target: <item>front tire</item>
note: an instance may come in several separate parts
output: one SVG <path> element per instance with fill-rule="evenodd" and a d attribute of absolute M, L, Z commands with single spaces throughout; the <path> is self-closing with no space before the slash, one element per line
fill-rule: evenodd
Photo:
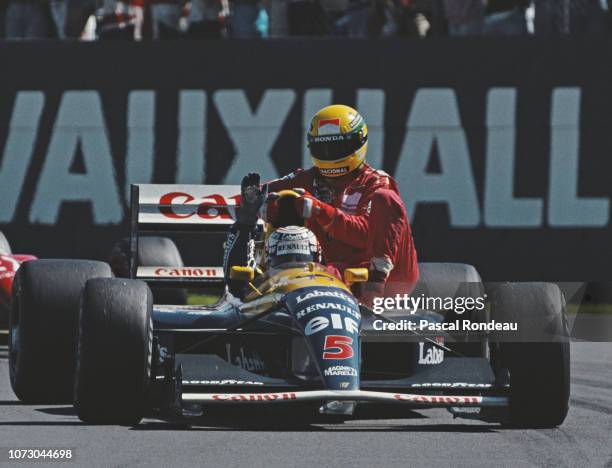
<path fill-rule="evenodd" d="M 508 283 L 498 286 L 492 298 L 492 317 L 497 321 L 518 323 L 517 335 L 506 335 L 493 344 L 492 354 L 496 371 L 499 377 L 509 375 L 510 389 L 510 404 L 507 425 L 528 428 L 550 428 L 558 426 L 565 420 L 569 408 L 570 382 L 570 350 L 568 326 L 563 295 L 557 285 L 546 283 Z"/>
<path fill-rule="evenodd" d="M 143 281 L 123 279 L 95 279 L 87 282 L 83 292 L 82 305 L 79 316 L 77 360 L 75 383 L 75 405 L 79 418 L 85 422 L 95 424 L 137 424 L 142 418 L 147 408 L 147 392 L 150 380 L 153 339 L 152 309 L 153 299 L 149 287 Z"/>
<path fill-rule="evenodd" d="M 9 320 L 9 369 L 11 385 L 16 395 L 21 401 L 29 403 L 63 403 L 72 401 L 76 328 L 81 291 L 87 280 L 99 277 L 110 277 L 112 274 L 108 265 L 101 262 L 73 260 L 35 260 L 24 263 L 18 271 L 14 281 L 12 304 Z"/>

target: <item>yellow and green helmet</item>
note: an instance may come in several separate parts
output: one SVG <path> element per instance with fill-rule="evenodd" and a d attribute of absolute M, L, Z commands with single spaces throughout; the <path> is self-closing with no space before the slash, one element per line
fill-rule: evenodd
<path fill-rule="evenodd" d="M 318 111 L 312 119 L 307 139 L 310 152 L 314 165 L 324 177 L 341 177 L 361 167 L 365 160 L 367 149 L 367 138 L 368 128 L 362 116 L 353 108 L 343 105 L 330 105 Z"/>

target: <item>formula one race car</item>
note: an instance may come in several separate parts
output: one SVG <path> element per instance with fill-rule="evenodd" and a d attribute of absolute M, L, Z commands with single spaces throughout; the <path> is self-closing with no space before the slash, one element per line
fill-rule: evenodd
<path fill-rule="evenodd" d="M 10 305 L 10 300 L 12 293 L 14 277 L 17 271 L 23 262 L 36 259 L 36 257 L 29 255 L 24 255 L 12 254 L 9 242 L 1 231 L 0 233 L 0 330 L 6 330 L 8 327 L 8 321 Z"/>
<path fill-rule="evenodd" d="M 322 415 L 350 418 L 357 405 L 396 404 L 416 408 L 445 407 L 458 416 L 475 417 L 522 427 L 554 427 L 563 422 L 569 408 L 569 342 L 563 294 L 555 284 L 498 284 L 489 294 L 488 307 L 468 312 L 447 309 L 441 299 L 411 312 L 403 309 L 378 314 L 359 304 L 351 292 L 350 284 L 367 280 L 367 270 L 348 268 L 342 281 L 319 264 L 306 262 L 281 269 L 270 269 L 255 281 L 252 267 L 233 267 L 230 277 L 248 282 L 252 290 L 243 302 L 226 292 L 215 306 L 155 305 L 150 287 L 200 288 L 225 282 L 222 267 L 139 266 L 138 248 L 142 232 L 193 232 L 202 236 L 234 222 L 239 186 L 209 186 L 136 185 L 132 187 L 131 224 L 128 254 L 129 278 L 114 278 L 107 263 L 70 260 L 41 260 L 26 263 L 18 272 L 14 295 L 9 348 L 11 384 L 17 396 L 25 402 L 74 402 L 79 417 L 88 423 L 135 424 L 154 409 L 159 417 L 205 415 L 214 407 L 275 405 L 287 408 L 286 417 L 305 411 L 315 420 Z M 485 297 L 481 279 L 473 267 L 461 264 L 426 264 L 421 264 L 421 278 L 412 297 L 446 297 L 457 305 Z M 516 322 L 529 333 L 506 335 L 486 327 L 495 322 Z M 466 320 L 476 325 L 477 332 L 456 331 L 450 325 Z"/>

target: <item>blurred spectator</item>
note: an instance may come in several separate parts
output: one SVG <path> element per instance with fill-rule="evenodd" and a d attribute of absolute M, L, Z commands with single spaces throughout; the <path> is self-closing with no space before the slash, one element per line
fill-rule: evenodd
<path fill-rule="evenodd" d="M 57 38 L 62 39 L 66 39 L 65 31 L 65 27 L 67 8 L 67 0 L 50 0 L 50 7 L 54 25 L 56 30 Z"/>
<path fill-rule="evenodd" d="M 604 32 L 606 27 L 606 17 L 607 3 L 600 0 L 570 0 L 570 23 L 569 28 L 571 34 L 599 34 Z"/>
<path fill-rule="evenodd" d="M 40 39 L 48 37 L 50 31 L 48 14 L 49 0 L 8 0 L 5 16 L 5 34 L 8 39 Z"/>
<path fill-rule="evenodd" d="M 270 36 L 274 38 L 289 36 L 288 21 L 288 0 L 268 0 L 267 7 L 270 24 L 269 32 Z"/>
<path fill-rule="evenodd" d="M 96 11 L 96 23 L 95 34 L 98 39 L 115 39 L 132 40 L 135 38 L 140 38 L 140 24 L 138 24 L 138 19 L 134 14 L 133 9 L 128 2 L 117 0 L 105 0 L 101 8 Z"/>
<path fill-rule="evenodd" d="M 187 37 L 192 38 L 222 38 L 225 31 L 225 22 L 229 15 L 229 0 L 192 0 L 190 7 L 188 18 L 189 25 L 187 33 Z"/>
<path fill-rule="evenodd" d="M 324 14 L 327 24 L 328 28 L 327 32 L 331 34 L 331 24 L 333 23 L 345 14 L 349 5 L 349 0 L 320 0 L 319 2 Z"/>
<path fill-rule="evenodd" d="M 150 6 L 153 36 L 154 39 L 170 39 L 179 37 L 180 27 L 180 23 L 184 2 L 181 0 L 150 0 Z"/>
<path fill-rule="evenodd" d="M 486 0 L 444 0 L 444 4 L 448 26 L 449 36 L 460 36 L 477 35 L 482 34 L 484 26 Z"/>
<path fill-rule="evenodd" d="M 349 0 L 348 7 L 344 16 L 343 16 L 335 22 L 335 28 L 338 34 L 352 37 L 366 37 L 369 31 L 368 28 L 372 4 L 371 0 Z"/>
<path fill-rule="evenodd" d="M 268 14 L 266 8 L 260 5 L 256 21 L 256 29 L 259 37 L 266 38 L 269 36 L 269 19 Z"/>
<path fill-rule="evenodd" d="M 88 21 L 91 15 L 93 15 L 100 6 L 105 6 L 105 3 L 109 1 L 107 0 L 103 3 L 98 0 L 65 0 L 66 4 L 66 10 L 64 22 L 64 36 L 70 38 L 79 38 L 83 32 Z"/>
<path fill-rule="evenodd" d="M 232 36 L 236 38 L 245 39 L 261 37 L 260 31 L 258 29 L 257 24 L 262 8 L 259 0 L 233 0 L 231 23 Z"/>
<path fill-rule="evenodd" d="M 390 36 L 398 34 L 398 27 L 396 19 L 396 10 L 393 0 L 373 0 L 369 23 L 369 35 L 374 37 L 381 36 Z"/>
<path fill-rule="evenodd" d="M 290 36 L 320 36 L 329 34 L 331 29 L 330 25 L 330 21 L 327 13 L 331 11 L 336 14 L 339 19 L 346 7 L 346 0 L 339 4 L 338 1 L 327 1 L 323 3 L 319 0 L 288 0 L 287 7 L 288 31 Z"/>
<path fill-rule="evenodd" d="M 536 35 L 567 34 L 570 32 L 570 0 L 534 0 L 535 12 L 535 29 L 534 31 Z"/>
<path fill-rule="evenodd" d="M 5 23 L 6 3 L 4 2 L 0 2 L 0 39 L 4 38 L 5 36 Z"/>
<path fill-rule="evenodd" d="M 396 13 L 395 16 L 399 35 L 411 37 L 422 37 L 447 34 L 447 11 L 445 7 L 445 2 L 451 0 L 395 0 L 396 5 L 395 8 Z M 464 2 L 464 0 L 452 0 Z"/>
<path fill-rule="evenodd" d="M 487 10 L 488 14 L 485 19 L 483 31 L 484 35 L 500 36 L 527 35 L 529 32 L 527 21 L 527 8 L 531 5 L 531 0 L 489 0 Z"/>

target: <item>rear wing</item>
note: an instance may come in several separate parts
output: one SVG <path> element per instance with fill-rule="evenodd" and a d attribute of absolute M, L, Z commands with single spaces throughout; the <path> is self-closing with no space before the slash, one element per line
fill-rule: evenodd
<path fill-rule="evenodd" d="M 240 185 L 175 185 L 153 184 L 132 184 L 131 189 L 130 214 L 130 277 L 141 279 L 159 286 L 180 287 L 201 287 L 210 284 L 224 284 L 224 275 L 221 267 L 159 267 L 138 265 L 138 238 L 143 233 L 192 233 L 201 235 L 207 233 L 224 233 L 236 221 L 236 212 L 240 202 Z"/>

